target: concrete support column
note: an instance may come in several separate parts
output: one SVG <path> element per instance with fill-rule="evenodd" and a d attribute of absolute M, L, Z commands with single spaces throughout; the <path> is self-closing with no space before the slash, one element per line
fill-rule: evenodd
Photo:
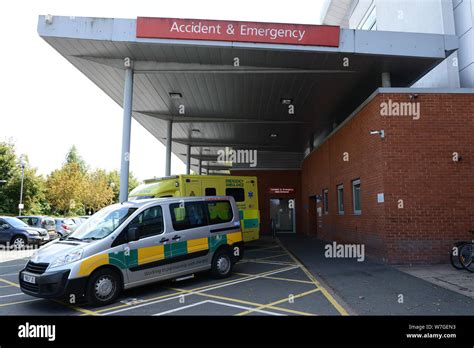
<path fill-rule="evenodd" d="M 119 201 L 122 202 L 127 201 L 128 197 L 129 175 L 130 146 L 131 134 L 132 109 L 133 93 L 133 70 L 130 58 L 126 58 L 124 61 L 125 71 L 124 93 L 123 104 L 123 120 L 122 143 L 121 158 L 120 181 L 120 186 Z"/>
<path fill-rule="evenodd" d="M 172 142 L 172 128 L 173 124 L 171 120 L 167 120 L 167 127 L 166 132 L 167 130 L 166 145 L 166 163 L 165 176 L 170 176 L 171 174 L 171 162 Z"/>
<path fill-rule="evenodd" d="M 191 146 L 189 145 L 187 145 L 186 158 L 186 174 L 189 175 L 191 170 Z"/>
<path fill-rule="evenodd" d="M 391 74 L 388 72 L 383 72 L 381 76 L 382 78 L 382 87 L 391 87 Z"/>
<path fill-rule="evenodd" d="M 202 175 L 202 161 L 203 160 L 199 159 L 198 170 L 198 174 L 201 175 Z"/>

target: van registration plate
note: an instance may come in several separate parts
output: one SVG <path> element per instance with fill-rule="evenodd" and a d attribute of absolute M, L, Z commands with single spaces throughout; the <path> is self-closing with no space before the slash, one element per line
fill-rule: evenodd
<path fill-rule="evenodd" d="M 23 274 L 23 279 L 24 281 L 29 283 L 36 284 L 36 278 L 34 276 L 26 275 L 28 274 Z"/>

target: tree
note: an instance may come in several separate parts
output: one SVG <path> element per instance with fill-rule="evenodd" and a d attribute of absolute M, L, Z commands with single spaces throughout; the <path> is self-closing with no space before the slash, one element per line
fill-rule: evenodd
<path fill-rule="evenodd" d="M 18 207 L 20 196 L 22 171 L 20 161 L 15 154 L 15 148 L 13 143 L 0 142 L 0 180 L 5 181 L 0 183 L 0 213 L 18 215 Z M 26 214 L 41 214 L 43 210 L 48 208 L 44 193 L 45 191 L 45 185 L 44 178 L 37 174 L 37 168 L 30 167 L 28 157 L 24 155 L 21 155 L 25 164 L 23 191 L 23 200 L 24 208 L 22 212 Z"/>
<path fill-rule="evenodd" d="M 62 214 L 84 213 L 84 211 L 81 199 L 81 193 L 84 188 L 85 173 L 82 170 L 79 164 L 74 162 L 70 163 L 65 163 L 62 168 L 54 171 L 49 175 L 46 181 L 46 197 L 49 202 L 52 212 Z"/>
<path fill-rule="evenodd" d="M 73 145 L 67 153 L 66 156 L 66 162 L 64 163 L 70 164 L 74 163 L 78 165 L 81 171 L 84 173 L 87 171 L 87 165 L 86 163 L 79 154 L 79 153 L 75 145 Z"/>
<path fill-rule="evenodd" d="M 113 201 L 118 203 L 119 199 L 120 187 L 120 175 L 118 171 L 119 170 L 114 170 L 110 172 L 109 171 L 108 176 L 110 185 L 112 188 L 114 194 Z M 129 188 L 128 192 L 129 192 L 135 188 L 140 184 L 139 179 L 135 178 L 132 172 L 130 172 L 129 175 Z"/>
<path fill-rule="evenodd" d="M 111 186 L 109 181 L 109 177 L 105 170 L 98 169 L 93 172 L 89 173 L 85 176 L 84 184 L 82 188 L 81 199 L 86 212 L 91 212 L 93 213 L 106 206 L 112 203 L 114 196 L 114 192 Z"/>
<path fill-rule="evenodd" d="M 10 212 L 10 206 L 11 204 L 10 199 L 13 198 L 6 194 L 8 186 L 18 169 L 16 165 L 16 158 L 14 145 L 12 143 L 4 142 L 0 142 L 0 208 L 0 212 Z"/>

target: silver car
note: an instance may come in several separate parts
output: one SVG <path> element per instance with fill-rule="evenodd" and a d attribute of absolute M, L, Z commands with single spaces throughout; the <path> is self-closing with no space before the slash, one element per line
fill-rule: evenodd
<path fill-rule="evenodd" d="M 235 263 L 243 257 L 243 241 L 238 210 L 234 198 L 226 196 L 218 197 L 201 197 L 146 199 L 111 205 L 96 213 L 75 231 L 62 240 L 56 240 L 39 249 L 19 274 L 20 287 L 24 293 L 43 298 L 75 298 L 83 297 L 94 305 L 104 305 L 114 302 L 122 290 L 166 279 L 174 279 L 210 269 L 214 276 L 220 278 L 229 276 Z"/>

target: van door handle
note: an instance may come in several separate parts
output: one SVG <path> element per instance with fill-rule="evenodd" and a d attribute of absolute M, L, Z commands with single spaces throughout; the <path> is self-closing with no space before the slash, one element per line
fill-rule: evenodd
<path fill-rule="evenodd" d="M 160 243 L 164 243 L 169 241 L 169 239 L 167 238 L 162 238 L 160 241 Z"/>
<path fill-rule="evenodd" d="M 181 239 L 181 236 L 177 235 L 176 235 L 171 239 L 173 240 L 177 240 Z"/>

